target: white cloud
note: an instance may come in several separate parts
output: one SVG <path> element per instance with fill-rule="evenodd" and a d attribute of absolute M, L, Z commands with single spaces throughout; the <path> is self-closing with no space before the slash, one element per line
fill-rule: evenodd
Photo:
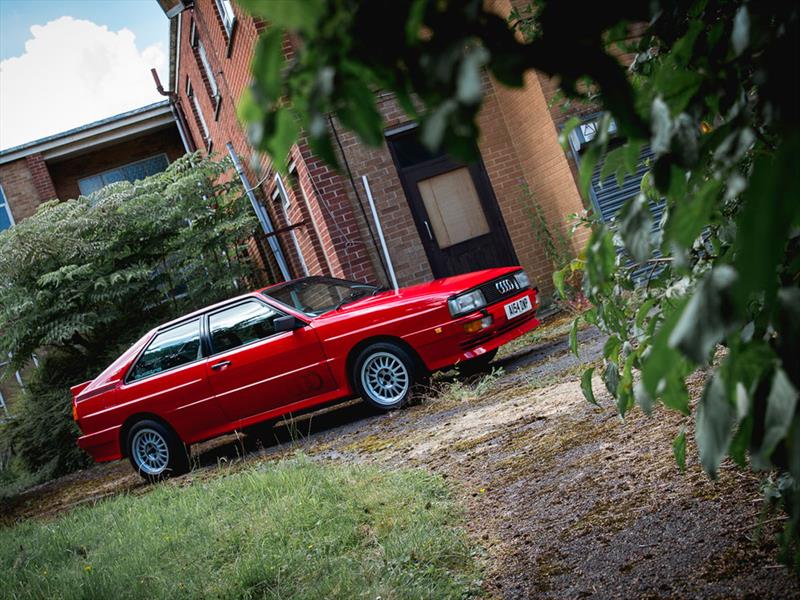
<path fill-rule="evenodd" d="M 46 24 L 31 26 L 32 38 L 26 42 L 24 55 L 0 61 L 0 149 L 8 148 L 161 100 L 149 71 L 155 66 L 164 82 L 167 68 L 167 54 L 161 42 L 140 50 L 135 46 L 135 35 L 125 28 L 115 32 L 89 21 L 65 16 Z"/>

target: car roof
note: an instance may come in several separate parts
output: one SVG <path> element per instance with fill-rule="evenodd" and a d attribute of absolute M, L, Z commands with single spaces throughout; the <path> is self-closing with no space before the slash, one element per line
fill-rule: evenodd
<path fill-rule="evenodd" d="M 247 298 L 258 297 L 258 293 L 260 290 L 252 291 L 240 295 L 232 297 L 210 305 L 201 308 L 164 323 L 155 328 L 156 331 L 160 331 L 181 323 L 192 318 L 201 316 L 203 314 L 209 311 Z"/>

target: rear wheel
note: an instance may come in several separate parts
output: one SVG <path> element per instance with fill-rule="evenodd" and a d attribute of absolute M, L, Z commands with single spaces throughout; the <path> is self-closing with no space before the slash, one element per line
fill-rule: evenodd
<path fill-rule="evenodd" d="M 135 470 L 148 482 L 155 482 L 173 476 L 188 472 L 190 466 L 188 453 L 186 447 L 173 431 L 158 421 L 146 419 L 138 422 L 131 427 L 127 439 L 127 449 L 129 459 Z"/>
<path fill-rule="evenodd" d="M 419 370 L 412 356 L 400 345 L 389 342 L 380 342 L 371 345 L 360 352 L 354 363 L 352 379 L 359 395 L 372 406 L 383 412 L 399 408 L 406 404 L 410 399 L 414 385 L 419 376 Z"/>

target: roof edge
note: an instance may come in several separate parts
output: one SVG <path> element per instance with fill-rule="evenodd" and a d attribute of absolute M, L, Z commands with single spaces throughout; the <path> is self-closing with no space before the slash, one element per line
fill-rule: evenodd
<path fill-rule="evenodd" d="M 169 99 L 160 101 L 125 112 L 58 133 L 25 143 L 0 151 L 0 158 L 26 150 L 30 150 L 29 154 L 34 153 L 37 146 L 56 141 L 63 138 L 83 132 L 87 132 L 95 128 L 110 124 L 116 121 L 121 121 L 136 115 L 143 114 L 164 107 L 169 107 Z"/>

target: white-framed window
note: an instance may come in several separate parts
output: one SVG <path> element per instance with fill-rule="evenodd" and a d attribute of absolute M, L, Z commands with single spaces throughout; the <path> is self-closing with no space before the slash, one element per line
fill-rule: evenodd
<path fill-rule="evenodd" d="M 192 104 L 193 112 L 197 122 L 201 130 L 206 146 L 210 148 L 211 142 L 210 133 L 198 99 L 190 80 L 187 78 L 187 83 L 186 92 Z"/>
<path fill-rule="evenodd" d="M 231 0 L 215 0 L 216 5 L 224 27 L 228 37 L 230 38 L 236 18 L 232 5 Z"/>
<path fill-rule="evenodd" d="M 291 203 L 289 196 L 280 174 L 275 174 L 276 194 L 272 199 L 280 199 L 281 204 L 280 207 L 287 225 L 291 225 L 289 219 L 289 210 Z M 309 276 L 309 271 L 303 255 L 294 229 L 289 231 L 291 239 L 305 276 Z"/>
<path fill-rule="evenodd" d="M 87 177 L 78 180 L 78 185 L 82 195 L 88 195 L 112 183 L 123 181 L 133 182 L 163 171 L 168 167 L 169 161 L 166 154 L 161 153 L 150 157 L 119 166 L 109 170 Z"/>
<path fill-rule="evenodd" d="M 216 101 L 219 95 L 217 82 L 208 58 L 206 50 L 202 42 L 198 38 L 197 45 L 198 54 L 209 84 L 209 89 L 211 97 Z"/>
<path fill-rule="evenodd" d="M 15 225 L 15 221 L 2 185 L 0 183 L 0 231 L 7 229 Z"/>

